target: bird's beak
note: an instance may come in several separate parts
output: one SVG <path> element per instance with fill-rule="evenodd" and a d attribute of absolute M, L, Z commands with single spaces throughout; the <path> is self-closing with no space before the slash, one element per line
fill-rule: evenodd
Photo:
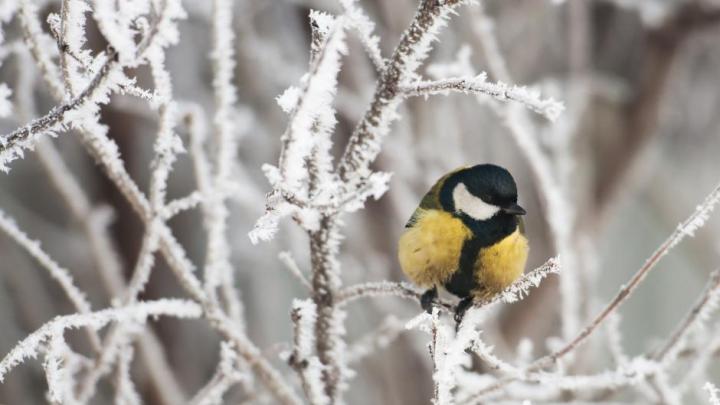
<path fill-rule="evenodd" d="M 526 214 L 526 210 L 517 204 L 513 204 L 506 207 L 503 207 L 502 210 L 504 212 L 513 215 L 524 215 Z"/>

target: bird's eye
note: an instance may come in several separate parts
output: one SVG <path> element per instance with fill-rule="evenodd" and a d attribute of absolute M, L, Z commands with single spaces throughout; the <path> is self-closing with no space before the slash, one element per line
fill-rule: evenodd
<path fill-rule="evenodd" d="M 497 213 L 501 209 L 497 206 L 486 202 L 469 192 L 465 184 L 459 183 L 453 191 L 453 198 L 455 209 L 456 210 L 464 213 L 476 220 L 482 221 L 490 218 Z"/>

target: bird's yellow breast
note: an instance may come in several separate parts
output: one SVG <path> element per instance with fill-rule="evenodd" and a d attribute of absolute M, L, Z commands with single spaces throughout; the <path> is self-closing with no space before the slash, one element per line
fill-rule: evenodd
<path fill-rule="evenodd" d="M 409 279 L 419 286 L 427 288 L 437 285 L 445 285 L 458 268 L 464 243 L 473 236 L 472 231 L 459 219 L 444 211 L 432 209 L 419 211 L 412 226 L 406 229 L 399 241 L 398 252 L 399 261 L 402 269 Z M 498 293 L 511 284 L 523 274 L 528 254 L 528 241 L 517 228 L 513 233 L 494 244 L 480 249 L 472 269 L 475 283 L 471 294 L 479 299 L 487 299 Z"/>
<path fill-rule="evenodd" d="M 506 237 L 496 244 L 481 249 L 475 263 L 474 273 L 478 288 L 472 292 L 474 296 L 481 299 L 487 299 L 498 293 L 510 285 L 523 274 L 527 260 L 529 248 L 527 238 L 517 229 L 513 233 Z"/>
<path fill-rule="evenodd" d="M 399 240 L 398 252 L 399 262 L 404 273 L 416 284 L 423 287 L 427 287 L 444 284 L 457 269 L 464 241 L 472 236 L 471 231 L 465 226 L 461 220 L 444 211 L 429 209 L 418 213 L 414 225 L 406 230 Z"/>

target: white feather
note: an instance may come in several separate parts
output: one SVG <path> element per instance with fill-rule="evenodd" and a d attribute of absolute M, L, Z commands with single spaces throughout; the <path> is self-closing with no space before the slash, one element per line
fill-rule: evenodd
<path fill-rule="evenodd" d="M 459 183 L 453 191 L 453 198 L 456 211 L 461 211 L 476 220 L 482 221 L 490 218 L 501 209 L 500 207 L 487 203 L 481 199 L 471 194 L 463 183 Z"/>

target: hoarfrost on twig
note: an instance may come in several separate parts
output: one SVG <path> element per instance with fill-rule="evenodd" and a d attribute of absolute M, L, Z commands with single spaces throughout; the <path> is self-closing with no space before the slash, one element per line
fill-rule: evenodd
<path fill-rule="evenodd" d="M 85 314 L 75 314 L 57 317 L 44 325 L 17 344 L 0 362 L 0 383 L 4 380 L 5 375 L 12 369 L 26 359 L 36 357 L 40 348 L 46 341 L 54 336 L 61 336 L 65 330 L 88 327 L 94 330 L 99 330 L 111 322 L 125 322 L 144 323 L 149 317 L 168 316 L 183 318 L 192 318 L 199 317 L 202 313 L 201 308 L 195 303 L 187 300 L 169 299 L 159 299 L 161 300 L 142 302 L 115 309 L 116 308 L 102 310 Z"/>
<path fill-rule="evenodd" d="M 402 89 L 406 96 L 427 96 L 435 94 L 447 95 L 451 92 L 459 92 L 467 94 L 481 94 L 490 96 L 498 100 L 516 102 L 535 112 L 544 116 L 551 121 L 555 121 L 562 113 L 565 108 L 563 104 L 551 98 L 545 99 L 541 98 L 539 91 L 530 90 L 526 87 L 511 85 L 502 82 L 492 83 L 487 81 L 487 74 L 483 72 L 475 77 L 463 77 L 442 79 L 433 81 L 421 81 Z"/>

